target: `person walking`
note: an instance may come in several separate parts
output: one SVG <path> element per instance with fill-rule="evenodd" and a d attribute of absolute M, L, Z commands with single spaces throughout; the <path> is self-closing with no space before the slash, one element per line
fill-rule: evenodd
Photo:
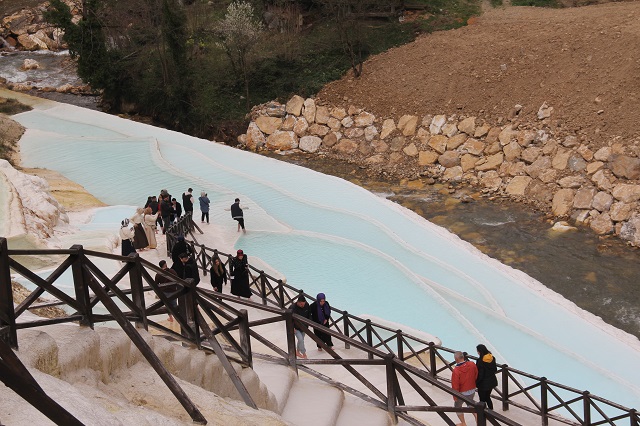
<path fill-rule="evenodd" d="M 207 195 L 203 190 L 199 199 L 201 214 L 201 222 L 205 223 L 204 222 L 206 217 L 206 223 L 209 224 L 209 209 L 210 201 Z"/>
<path fill-rule="evenodd" d="M 180 217 L 182 216 L 182 207 L 180 203 L 174 198 L 173 198 L 171 203 L 173 211 L 172 210 L 172 215 L 170 219 L 172 223 L 173 223 L 177 222 Z"/>
<path fill-rule="evenodd" d="M 452 372 L 451 381 L 451 385 L 453 389 L 473 400 L 476 390 L 476 380 L 478 376 L 478 371 L 476 365 L 466 359 L 466 355 L 462 352 L 458 351 L 454 353 L 456 365 Z M 459 425 L 466 426 L 466 423 L 464 417 L 464 413 L 456 413 L 460 421 Z M 457 408 L 461 408 L 463 404 L 463 401 L 454 396 L 454 406 Z M 477 415 L 474 411 L 474 415 L 477 423 Z"/>
<path fill-rule="evenodd" d="M 186 215 L 194 216 L 193 215 L 194 201 L 193 194 L 192 196 L 193 189 L 192 188 L 188 188 L 187 192 L 183 193 L 182 196 L 182 206 Z"/>
<path fill-rule="evenodd" d="M 480 402 L 485 402 L 489 409 L 493 410 L 493 403 L 490 395 L 493 389 L 498 386 L 498 381 L 496 377 L 497 367 L 495 358 L 483 344 L 479 344 L 476 348 L 479 357 L 476 363 L 478 374 L 476 381 L 476 385 Z"/>
<path fill-rule="evenodd" d="M 305 335 L 303 328 L 298 326 L 294 320 L 294 334 L 296 338 L 297 342 L 296 349 L 296 354 L 298 358 L 304 359 L 308 359 L 306 354 L 306 350 L 304 341 Z M 304 296 L 300 295 L 295 303 L 292 308 L 292 313 L 300 316 L 307 319 L 311 318 L 310 308 Z"/>
<path fill-rule="evenodd" d="M 244 255 L 243 250 L 239 249 L 236 256 L 231 259 L 230 264 L 231 294 L 238 296 L 250 298 L 252 295 L 249 283 L 249 274 L 248 257 Z"/>
<path fill-rule="evenodd" d="M 227 281 L 227 272 L 225 267 L 222 263 L 219 257 L 215 257 L 214 261 L 210 271 L 211 279 L 211 283 L 213 290 L 218 292 L 222 292 L 222 287 Z"/>
<path fill-rule="evenodd" d="M 160 213 L 162 220 L 163 229 L 162 233 L 165 234 L 170 226 L 171 225 L 170 220 L 173 210 L 170 200 L 170 195 L 165 195 L 161 196 L 160 209 Z"/>
<path fill-rule="evenodd" d="M 134 231 L 129 226 L 130 222 L 128 217 L 121 221 L 121 227 L 119 231 L 119 235 L 121 239 L 121 256 L 129 256 L 129 254 L 137 252 L 136 251 L 133 244 Z"/>
<path fill-rule="evenodd" d="M 329 323 L 331 312 L 331 307 L 327 301 L 324 293 L 319 293 L 316 298 L 316 301 L 311 304 L 309 308 L 311 317 L 312 320 L 317 323 L 326 327 L 329 327 L 330 323 Z M 314 334 L 324 342 L 327 346 L 332 347 L 333 345 L 331 335 L 324 332 L 318 328 L 314 328 Z M 322 350 L 321 345 L 317 344 L 318 350 Z"/>
<path fill-rule="evenodd" d="M 238 227 L 237 232 L 240 232 L 240 228 L 244 232 L 246 232 L 243 214 L 243 210 L 240 206 L 240 199 L 236 198 L 234 203 L 230 206 L 231 214 L 232 218 L 238 222 Z"/>
<path fill-rule="evenodd" d="M 154 283 L 161 287 L 161 289 L 165 296 L 170 297 L 173 293 L 179 289 L 179 286 L 174 282 L 176 281 L 159 273 L 155 274 Z M 167 264 L 165 260 L 161 260 L 159 263 L 159 267 L 164 271 L 170 274 L 177 276 L 176 272 L 172 269 L 168 268 Z M 174 309 L 174 312 L 178 307 L 178 303 L 177 299 L 173 299 L 169 301 L 169 306 Z M 174 319 L 170 309 L 168 312 L 168 321 L 173 323 Z M 173 285 L 162 285 L 173 282 Z"/>
<path fill-rule="evenodd" d="M 158 217 L 158 213 L 152 214 L 152 209 L 149 205 L 144 211 L 143 218 L 143 222 L 142 222 L 148 242 L 148 246 L 151 250 L 157 248 L 157 242 L 155 234 L 156 234 L 157 230 L 156 222 Z"/>
<path fill-rule="evenodd" d="M 135 249 L 142 251 L 146 249 L 149 245 L 149 244 L 144 228 L 143 224 L 144 216 L 144 208 L 138 208 L 135 214 L 130 218 L 130 222 L 133 223 L 134 230 L 134 234 L 133 243 Z"/>
<path fill-rule="evenodd" d="M 183 235 L 177 235 L 176 242 L 173 246 L 171 250 L 171 257 L 174 263 L 178 262 L 180 254 L 185 253 L 189 255 L 192 254 L 190 246 L 187 243 Z"/>

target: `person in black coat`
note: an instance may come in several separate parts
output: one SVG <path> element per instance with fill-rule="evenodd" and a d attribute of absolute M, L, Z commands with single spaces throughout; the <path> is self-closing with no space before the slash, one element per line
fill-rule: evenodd
<path fill-rule="evenodd" d="M 198 269 L 194 259 L 190 255 L 186 253 L 181 253 L 179 256 L 179 260 L 173 264 L 171 268 L 176 272 L 176 275 L 180 278 L 185 279 L 192 278 L 194 283 L 196 286 L 200 280 Z"/>
<path fill-rule="evenodd" d="M 232 258 L 230 262 L 231 293 L 234 295 L 244 297 L 250 298 L 252 294 L 249 285 L 249 274 L 248 259 L 242 250 L 238 250 L 236 257 Z"/>
<path fill-rule="evenodd" d="M 489 409 L 493 410 L 493 404 L 490 396 L 492 389 L 498 386 L 498 382 L 496 377 L 497 367 L 495 357 L 488 350 L 485 345 L 480 344 L 476 347 L 479 358 L 476 362 L 478 373 L 476 384 L 480 401 L 485 403 Z"/>
<path fill-rule="evenodd" d="M 211 284 L 214 291 L 222 292 L 222 287 L 227 281 L 227 272 L 225 267 L 220 258 L 216 257 L 210 270 L 211 280 Z"/>
<path fill-rule="evenodd" d="M 325 297 L 325 293 L 319 293 L 317 296 L 316 301 L 310 305 L 310 309 L 311 319 L 315 322 L 329 328 L 329 323 L 331 311 L 331 308 Z M 332 347 L 333 345 L 331 335 L 325 333 L 318 328 L 314 328 L 314 334 L 324 342 L 327 346 Z M 318 349 L 321 350 L 321 346 L 317 344 Z"/>
<path fill-rule="evenodd" d="M 179 255 L 183 253 L 191 254 L 190 248 L 182 235 L 177 236 L 177 241 L 172 248 L 171 253 L 171 257 L 174 263 L 179 261 Z"/>
<path fill-rule="evenodd" d="M 294 320 L 294 333 L 297 340 L 296 350 L 296 354 L 298 358 L 307 359 L 305 344 L 304 343 L 305 333 L 302 327 L 298 326 Z M 292 313 L 303 317 L 310 320 L 311 316 L 310 307 L 303 295 L 300 295 L 295 303 L 292 307 Z"/>

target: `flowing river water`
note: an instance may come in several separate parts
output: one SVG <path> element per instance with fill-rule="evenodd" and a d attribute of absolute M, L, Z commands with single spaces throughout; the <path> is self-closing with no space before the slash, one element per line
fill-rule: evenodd
<path fill-rule="evenodd" d="M 270 156 L 348 180 L 410 209 L 425 218 L 447 229 L 475 246 L 486 254 L 528 274 L 589 312 L 599 316 L 607 322 L 640 338 L 640 292 L 637 287 L 640 274 L 640 251 L 613 237 L 599 237 L 585 228 L 575 231 L 560 232 L 551 230 L 552 224 L 541 214 L 524 205 L 504 200 L 492 201 L 471 191 L 460 188 L 455 196 L 450 195 L 447 185 L 429 185 L 422 181 L 391 180 L 372 177 L 364 170 L 349 163 L 302 154 Z"/>

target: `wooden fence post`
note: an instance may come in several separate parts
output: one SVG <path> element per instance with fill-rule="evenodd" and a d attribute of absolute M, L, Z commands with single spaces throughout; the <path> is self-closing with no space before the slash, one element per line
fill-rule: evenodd
<path fill-rule="evenodd" d="M 248 315 L 248 311 L 245 309 L 241 309 L 239 312 L 240 321 L 239 326 L 239 333 L 240 345 L 245 354 L 245 359 L 250 367 L 253 368 L 252 355 L 251 343 L 250 338 L 250 331 Z"/>
<path fill-rule="evenodd" d="M 429 362 L 430 366 L 429 369 L 429 373 L 432 378 L 436 378 L 436 362 L 435 343 L 433 342 L 429 342 Z"/>
<path fill-rule="evenodd" d="M 179 307 L 178 305 L 179 311 L 184 317 L 188 325 L 195 331 L 195 322 L 196 320 L 194 316 L 195 312 L 194 305 L 194 301 L 191 292 L 190 284 L 194 281 L 191 277 L 184 280 L 189 284 L 186 288 L 187 292 L 183 294 L 178 297 Z M 181 327 L 181 334 L 189 339 L 189 333 Z M 200 346 L 200 341 L 199 336 L 195 336 L 197 345 Z"/>
<path fill-rule="evenodd" d="M 373 337 L 371 321 L 370 319 L 366 319 L 365 321 L 366 327 L 365 325 L 366 336 L 366 340 L 367 344 L 371 347 L 373 347 Z M 368 359 L 371 360 L 373 359 L 373 354 L 370 352 L 368 352 Z"/>
<path fill-rule="evenodd" d="M 387 411 L 391 416 L 395 425 L 397 422 L 396 402 L 397 398 L 396 389 L 396 385 L 397 379 L 393 361 L 395 356 L 392 352 L 384 355 L 386 370 L 387 396 Z"/>
<path fill-rule="evenodd" d="M 404 361 L 404 358 L 403 351 L 404 353 L 403 344 L 402 330 L 398 330 L 396 331 L 397 349 L 397 354 L 396 356 L 402 361 Z"/>
<path fill-rule="evenodd" d="M 76 254 L 71 255 L 75 257 L 72 267 L 72 271 L 76 300 L 80 307 L 80 314 L 84 315 L 80 322 L 80 326 L 88 326 L 93 329 L 92 309 L 90 301 L 88 281 L 93 278 L 85 271 L 85 269 L 81 266 L 85 259 L 82 245 L 73 245 L 70 249 L 76 250 Z"/>
<path fill-rule="evenodd" d="M 132 253 L 128 256 L 132 259 L 134 266 L 129 270 L 129 274 L 131 289 L 132 300 L 139 312 L 139 318 L 136 322 L 136 327 L 142 327 L 148 331 L 148 322 L 146 314 L 146 309 L 144 297 L 142 270 L 141 272 L 142 266 L 140 261 L 140 257 L 138 253 Z"/>
<path fill-rule="evenodd" d="M 509 411 L 509 382 L 508 365 L 503 363 L 502 368 L 502 393 L 501 397 L 502 403 L 502 411 Z"/>
<path fill-rule="evenodd" d="M 586 426 L 591 424 L 591 403 L 590 392 L 588 391 L 584 391 L 583 394 L 583 407 L 584 409 L 583 422 Z"/>
<path fill-rule="evenodd" d="M 487 424 L 485 412 L 486 404 L 485 402 L 479 402 L 474 404 L 474 407 L 476 411 L 477 419 L 477 426 L 486 426 Z"/>
<path fill-rule="evenodd" d="M 284 314 L 286 326 L 287 345 L 288 351 L 288 360 L 289 364 L 294 370 L 297 376 L 298 374 L 297 362 L 296 353 L 296 347 L 294 327 L 293 320 L 293 315 L 291 311 L 287 310 Z"/>
<path fill-rule="evenodd" d="M 278 291 L 279 303 L 279 307 L 283 309 L 285 308 L 284 293 L 284 288 L 282 280 L 279 279 L 277 280 L 278 284 Z"/>
<path fill-rule="evenodd" d="M 541 399 L 541 422 L 543 426 L 547 426 L 549 421 L 548 416 L 548 392 L 547 378 L 543 376 L 540 380 Z"/>
<path fill-rule="evenodd" d="M 262 304 L 267 306 L 266 291 L 266 276 L 265 276 L 263 271 L 260 271 L 260 292 L 262 300 Z"/>
<path fill-rule="evenodd" d="M 350 333 L 349 328 L 349 316 L 347 311 L 344 311 L 343 318 L 343 334 L 348 338 Z M 350 345 L 346 340 L 345 343 L 345 349 L 350 349 Z"/>
<path fill-rule="evenodd" d="M 206 276 L 207 274 L 207 265 L 206 252 L 205 248 L 206 248 L 204 244 L 203 244 L 199 247 L 201 247 L 201 260 L 203 272 L 203 276 Z"/>
<path fill-rule="evenodd" d="M 9 263 L 8 246 L 6 238 L 0 238 L 0 327 L 8 326 L 9 330 L 7 334 L 0 335 L 3 341 L 15 349 L 18 349 L 17 333 L 14 302 L 11 281 L 11 275 Z"/>
<path fill-rule="evenodd" d="M 639 425 L 637 415 L 637 413 L 636 409 L 631 409 L 630 411 L 629 409 L 630 419 L 630 426 L 637 426 Z"/>

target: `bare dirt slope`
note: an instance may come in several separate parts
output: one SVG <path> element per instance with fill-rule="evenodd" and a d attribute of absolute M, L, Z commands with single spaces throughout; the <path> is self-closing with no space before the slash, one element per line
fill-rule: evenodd
<path fill-rule="evenodd" d="M 604 144 L 616 135 L 628 140 L 640 136 L 640 1 L 563 9 L 544 9 L 524 7 L 511 7 L 490 10 L 469 26 L 456 30 L 424 35 L 413 43 L 388 51 L 369 60 L 364 66 L 363 76 L 356 80 L 348 76 L 325 87 L 318 97 L 336 104 L 354 104 L 383 117 L 407 114 L 462 114 L 483 117 L 494 124 L 500 116 L 505 117 L 516 104 L 523 105 L 524 119 L 532 119 L 544 101 L 555 108 L 551 126 L 580 134 L 596 144 Z"/>

